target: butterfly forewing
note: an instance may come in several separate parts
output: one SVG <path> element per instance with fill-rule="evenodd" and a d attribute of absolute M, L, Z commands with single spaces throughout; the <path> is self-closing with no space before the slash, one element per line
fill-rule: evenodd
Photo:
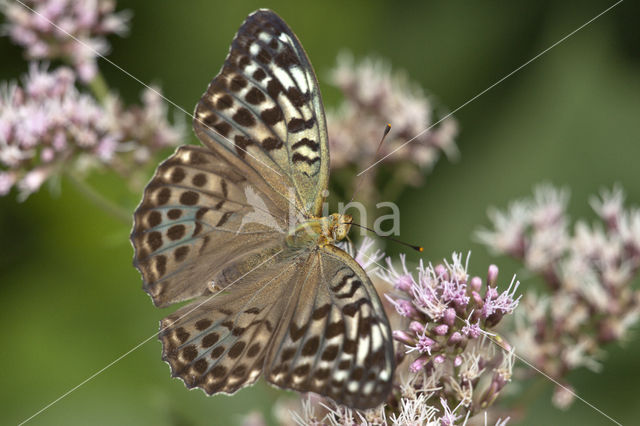
<path fill-rule="evenodd" d="M 302 47 L 294 34 L 282 20 L 271 11 L 260 10 L 250 15 L 240 28 L 231 45 L 230 51 L 222 69 L 212 82 L 196 107 L 194 129 L 202 141 L 214 150 L 231 149 L 252 167 L 259 171 L 278 193 L 286 194 L 290 187 L 295 189 L 296 196 L 293 201 L 302 212 L 319 216 L 322 200 L 322 191 L 327 187 L 329 164 L 327 134 L 323 107 L 314 71 Z"/>

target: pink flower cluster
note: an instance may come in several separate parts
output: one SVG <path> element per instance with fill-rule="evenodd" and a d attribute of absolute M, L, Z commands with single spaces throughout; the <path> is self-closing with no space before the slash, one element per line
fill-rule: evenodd
<path fill-rule="evenodd" d="M 71 69 L 62 67 L 48 73 L 45 68 L 40 68 L 35 64 L 31 64 L 29 73 L 24 79 L 23 87 L 13 84 L 4 87 L 0 100 L 0 165 L 8 169 L 0 173 L 0 195 L 5 195 L 16 181 L 24 197 L 38 189 L 58 164 L 68 159 L 75 149 L 91 152 L 106 160 L 112 155 L 114 144 L 108 132 L 108 124 L 101 108 L 91 96 L 79 92 L 75 87 L 75 75 Z"/>
<path fill-rule="evenodd" d="M 133 161 L 142 162 L 148 158 L 149 151 L 172 145 L 176 145 L 182 140 L 182 131 L 180 127 L 170 125 L 166 118 L 166 106 L 159 95 L 151 90 L 145 93 L 143 106 L 125 109 L 115 97 L 108 97 L 105 107 L 89 95 L 81 92 L 75 87 L 75 74 L 70 68 L 61 67 L 49 72 L 45 67 L 32 63 L 22 85 L 8 84 L 3 87 L 0 96 L 0 195 L 6 195 L 15 184 L 18 188 L 22 199 L 38 189 L 48 177 L 62 171 L 63 167 L 83 155 L 86 160 L 96 160 L 100 163 L 114 165 L 116 153 L 122 157 L 133 152 Z"/>
<path fill-rule="evenodd" d="M 406 161 L 421 168 L 428 168 L 436 162 L 441 151 L 453 157 L 458 154 L 454 140 L 457 134 L 457 124 L 453 118 L 448 117 L 427 131 L 438 120 L 433 104 L 420 87 L 408 81 L 405 75 L 397 72 L 392 73 L 390 66 L 382 60 L 368 58 L 356 64 L 349 54 L 343 54 L 338 57 L 338 62 L 331 74 L 332 83 L 342 91 L 345 101 L 337 110 L 329 113 L 328 120 L 329 138 L 332 156 L 332 167 L 338 168 L 355 162 L 360 166 L 368 166 L 376 160 L 375 153 L 384 125 L 389 122 L 392 126 L 392 130 L 379 153 L 379 157 L 384 157 L 409 140 L 414 140 L 388 158 L 387 161 L 396 163 Z M 420 183 L 419 170 L 412 177 L 414 183 Z"/>
<path fill-rule="evenodd" d="M 416 353 L 408 365 L 410 372 L 424 379 L 414 379 L 414 386 L 425 387 L 447 401 L 456 401 L 463 407 L 459 410 L 471 415 L 491 404 L 510 379 L 513 360 L 513 352 L 510 345 L 491 331 L 506 314 L 511 314 L 518 305 L 520 298 L 516 293 L 519 283 L 513 279 L 506 290 L 498 291 L 498 268 L 494 265 L 489 266 L 486 282 L 477 276 L 471 277 L 467 274 L 468 260 L 463 264 L 461 255 L 454 253 L 451 264 L 446 261 L 442 264 L 426 266 L 421 262 L 415 273 L 409 272 L 403 255 L 398 269 L 387 259 L 388 269 L 378 275 L 395 288 L 396 293 L 385 296 L 408 327 L 392 331 L 394 338 L 406 348 L 401 355 Z M 484 389 L 478 387 L 481 377 L 491 376 L 489 383 Z"/>
<path fill-rule="evenodd" d="M 97 71 L 96 56 L 106 54 L 110 47 L 105 37 L 113 33 L 121 35 L 126 33 L 129 14 L 125 12 L 114 13 L 115 7 L 115 0 L 22 0 L 20 1 L 2 1 L 0 5 L 7 19 L 5 31 L 13 41 L 26 49 L 27 57 L 31 59 L 63 59 L 74 65 L 80 78 L 86 82 L 92 80 Z"/>
<path fill-rule="evenodd" d="M 640 210 L 636 207 L 628 208 L 624 206 L 624 192 L 619 188 L 602 192 L 601 197 L 592 199 L 591 203 L 602 222 L 592 225 L 582 220 L 575 223 L 572 232 L 567 212 L 568 192 L 546 185 L 536 188 L 534 197 L 516 201 L 505 212 L 493 210 L 489 213 L 494 228 L 479 231 L 478 238 L 495 252 L 509 255 L 523 262 L 529 270 L 541 276 L 547 282 L 549 291 L 541 295 L 529 291 L 516 315 L 514 331 L 508 339 L 517 346 L 520 354 L 539 369 L 562 382 L 570 371 L 583 366 L 598 371 L 603 345 L 610 342 L 624 340 L 630 329 L 640 319 L 640 291 L 633 288 L 632 283 L 640 270 Z M 560 407 L 567 407 L 573 400 L 573 394 L 565 390 L 571 386 L 557 387 L 553 401 Z"/>

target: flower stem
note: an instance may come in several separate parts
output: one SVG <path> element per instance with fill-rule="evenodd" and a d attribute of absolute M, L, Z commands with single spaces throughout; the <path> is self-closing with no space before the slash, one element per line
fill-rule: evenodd
<path fill-rule="evenodd" d="M 131 215 L 129 211 L 110 200 L 105 197 L 83 179 L 79 177 L 73 172 L 67 171 L 66 174 L 69 179 L 76 189 L 83 195 L 98 207 L 113 217 L 126 224 L 131 224 Z"/>
<path fill-rule="evenodd" d="M 96 99 L 102 103 L 103 103 L 108 95 L 109 90 L 105 80 L 101 73 L 97 72 L 95 76 L 88 84 L 88 85 Z"/>

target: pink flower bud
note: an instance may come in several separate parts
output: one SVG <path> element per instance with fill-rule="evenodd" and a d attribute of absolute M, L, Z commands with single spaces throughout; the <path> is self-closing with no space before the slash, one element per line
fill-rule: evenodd
<path fill-rule="evenodd" d="M 64 132 L 59 130 L 55 133 L 53 138 L 52 145 L 55 150 L 60 151 L 64 150 L 67 146 L 67 142 L 65 133 Z"/>
<path fill-rule="evenodd" d="M 472 291 L 472 297 L 475 303 L 478 308 L 482 308 L 484 304 L 483 298 L 482 298 L 480 294 L 475 291 Z"/>
<path fill-rule="evenodd" d="M 448 344 L 452 345 L 456 345 L 462 342 L 464 338 L 463 337 L 461 333 L 456 331 L 451 336 L 448 341 Z"/>
<path fill-rule="evenodd" d="M 436 275 L 436 276 L 439 280 L 448 281 L 449 279 L 449 275 L 447 270 L 445 266 L 441 264 L 439 264 L 435 266 L 434 271 Z"/>
<path fill-rule="evenodd" d="M 451 308 L 447 308 L 444 313 L 443 316 L 443 322 L 449 326 L 453 326 L 457 316 L 456 315 L 455 309 Z"/>
<path fill-rule="evenodd" d="M 412 321 L 409 326 L 409 329 L 417 334 L 421 334 L 425 332 L 424 331 L 425 328 L 423 324 L 417 321 Z"/>
<path fill-rule="evenodd" d="M 397 300 L 397 303 L 396 308 L 399 314 L 406 317 L 415 317 L 417 316 L 417 312 L 413 305 L 409 301 L 400 299 L 401 300 Z"/>
<path fill-rule="evenodd" d="M 477 292 L 479 292 L 482 286 L 482 281 L 480 277 L 476 276 L 475 276 L 471 279 L 470 284 L 471 289 Z"/>
<path fill-rule="evenodd" d="M 410 274 L 406 275 L 399 276 L 393 284 L 396 289 L 406 292 L 410 292 L 411 288 L 415 283 L 412 276 Z"/>
<path fill-rule="evenodd" d="M 499 271 L 498 267 L 494 264 L 491 264 L 488 269 L 487 282 L 488 286 L 495 286 L 497 279 Z"/>
<path fill-rule="evenodd" d="M 437 335 L 443 335 L 447 334 L 448 330 L 449 330 L 449 326 L 445 324 L 441 324 L 434 327 L 433 330 Z"/>
<path fill-rule="evenodd" d="M 398 341 L 407 345 L 412 346 L 416 343 L 416 339 L 412 337 L 405 332 L 401 330 L 394 330 L 392 333 L 394 339 Z"/>
<path fill-rule="evenodd" d="M 41 158 L 43 162 L 49 162 L 53 160 L 55 155 L 54 150 L 51 148 L 43 148 L 41 152 Z"/>
<path fill-rule="evenodd" d="M 400 316 L 412 318 L 419 318 L 418 313 L 412 303 L 406 300 L 402 299 L 395 299 L 391 296 L 385 293 L 385 296 L 393 305 Z"/>
<path fill-rule="evenodd" d="M 496 298 L 497 296 L 498 298 L 498 292 L 496 287 L 488 286 L 487 289 L 485 296 L 486 301 L 487 300 L 491 300 Z"/>
<path fill-rule="evenodd" d="M 411 372 L 416 373 L 423 369 L 425 365 L 426 365 L 428 360 L 427 356 L 421 356 L 411 363 L 409 368 Z"/>

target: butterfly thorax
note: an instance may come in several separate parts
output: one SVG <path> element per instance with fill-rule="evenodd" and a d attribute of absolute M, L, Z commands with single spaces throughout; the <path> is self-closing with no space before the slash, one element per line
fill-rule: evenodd
<path fill-rule="evenodd" d="M 295 249 L 309 248 L 315 246 L 324 246 L 338 242 L 346 238 L 351 226 L 352 219 L 352 215 L 335 213 L 325 217 L 313 218 L 299 224 L 289 233 L 286 239 L 286 243 L 288 247 Z"/>

